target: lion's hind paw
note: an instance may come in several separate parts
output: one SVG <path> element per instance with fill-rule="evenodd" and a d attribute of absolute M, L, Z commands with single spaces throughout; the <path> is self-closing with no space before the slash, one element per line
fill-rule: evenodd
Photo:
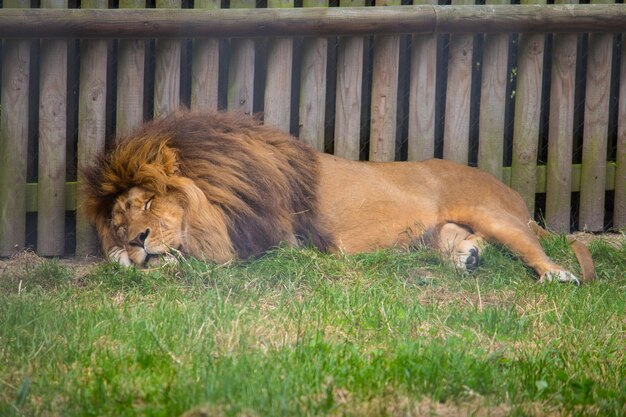
<path fill-rule="evenodd" d="M 465 262 L 465 269 L 469 272 L 473 271 L 478 267 L 480 258 L 478 248 L 474 248 L 470 249 L 469 254 L 466 259 Z"/>
<path fill-rule="evenodd" d="M 539 282 L 543 283 L 546 282 L 554 282 L 552 281 L 571 283 L 576 285 L 580 285 L 580 280 L 574 275 L 571 272 L 563 270 L 556 271 L 549 271 L 545 273 L 540 277 Z"/>
<path fill-rule="evenodd" d="M 480 258 L 480 249 L 477 247 L 469 247 L 466 251 L 458 252 L 454 258 L 457 267 L 465 272 L 473 272 L 479 266 Z"/>

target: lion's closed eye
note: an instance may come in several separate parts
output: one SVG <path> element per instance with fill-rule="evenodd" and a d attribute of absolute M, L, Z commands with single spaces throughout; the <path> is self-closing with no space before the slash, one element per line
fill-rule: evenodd
<path fill-rule="evenodd" d="M 151 209 L 152 204 L 154 200 L 154 196 L 153 196 L 149 198 L 144 205 L 144 211 L 147 211 Z"/>

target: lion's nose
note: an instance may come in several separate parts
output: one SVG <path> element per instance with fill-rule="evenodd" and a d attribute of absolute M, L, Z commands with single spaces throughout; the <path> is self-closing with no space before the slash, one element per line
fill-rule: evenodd
<path fill-rule="evenodd" d="M 149 236 L 150 230 L 149 228 L 144 231 L 145 232 L 140 232 L 136 237 L 129 242 L 132 245 L 143 247 L 148 236 Z"/>

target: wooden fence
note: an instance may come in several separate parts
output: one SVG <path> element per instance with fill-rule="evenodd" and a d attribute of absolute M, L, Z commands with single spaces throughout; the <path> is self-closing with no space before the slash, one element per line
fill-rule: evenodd
<path fill-rule="evenodd" d="M 459 0 L 450 6 L 437 5 L 435 1 L 377 0 L 374 5 L 364 0 L 340 0 L 338 5 L 327 0 L 269 0 L 263 5 L 251 0 L 230 0 L 227 8 L 218 0 L 119 0 L 119 4 L 102 0 L 41 0 L 40 8 L 31 8 L 30 0 L 0 0 L 1 77 L 0 90 L 0 256 L 7 256 L 29 245 L 45 256 L 97 253 L 97 242 L 80 209 L 80 170 L 108 145 L 115 134 L 129 132 L 147 118 L 158 117 L 183 105 L 199 109 L 232 108 L 263 115 L 265 122 L 291 132 L 317 149 L 353 159 L 412 160 L 441 157 L 481 167 L 518 189 L 529 207 L 555 231 L 566 232 L 573 228 L 596 231 L 626 227 L 626 43 L 621 33 L 626 27 L 625 4 L 547 5 L 540 0 L 524 6 L 505 5 L 503 0 L 487 0 L 487 6 Z"/>

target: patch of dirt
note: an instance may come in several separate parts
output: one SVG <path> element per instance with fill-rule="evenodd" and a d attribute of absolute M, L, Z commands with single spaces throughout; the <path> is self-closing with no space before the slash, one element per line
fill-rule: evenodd
<path fill-rule="evenodd" d="M 196 407 L 182 414 L 180 417 L 221 417 L 227 414 L 230 408 L 231 407 L 220 405 L 204 405 L 202 406 Z M 244 410 L 237 413 L 237 417 L 256 417 L 259 415 L 252 411 L 248 410 Z"/>
<path fill-rule="evenodd" d="M 506 290 L 490 291 L 483 294 L 479 291 L 475 293 L 467 291 L 447 288 L 443 287 L 436 287 L 432 289 L 427 288 L 419 293 L 417 297 L 420 305 L 427 306 L 448 307 L 451 303 L 460 307 L 473 307 L 481 311 L 488 306 L 510 306 L 516 301 L 516 294 L 514 290 Z"/>
<path fill-rule="evenodd" d="M 46 259 L 29 250 L 20 252 L 7 259 L 0 258 L 0 275 L 7 273 L 13 275 L 20 275 L 27 274 L 38 266 L 46 262 Z"/>
<path fill-rule="evenodd" d="M 23 286 L 35 282 L 43 283 L 57 271 L 69 270 L 69 275 L 73 281 L 78 282 L 93 271 L 103 259 L 92 257 L 82 259 L 72 258 L 66 258 L 52 259 L 40 256 L 30 250 L 26 250 L 16 254 L 9 258 L 0 258 L 0 290 L 12 292 L 15 291 L 19 292 L 24 288 Z"/>
<path fill-rule="evenodd" d="M 442 403 L 427 397 L 425 397 L 418 401 L 405 396 L 400 396 L 392 393 L 385 395 L 364 400 L 355 399 L 347 390 L 334 388 L 333 393 L 334 409 L 328 414 L 332 416 L 377 416 L 384 415 L 396 417 L 424 417 L 428 416 L 447 417 L 464 417 L 468 416 L 481 417 L 503 417 L 510 414 L 511 407 L 505 404 L 492 405 L 487 403 L 485 399 L 468 391 L 468 398 L 457 402 L 450 401 Z"/>

